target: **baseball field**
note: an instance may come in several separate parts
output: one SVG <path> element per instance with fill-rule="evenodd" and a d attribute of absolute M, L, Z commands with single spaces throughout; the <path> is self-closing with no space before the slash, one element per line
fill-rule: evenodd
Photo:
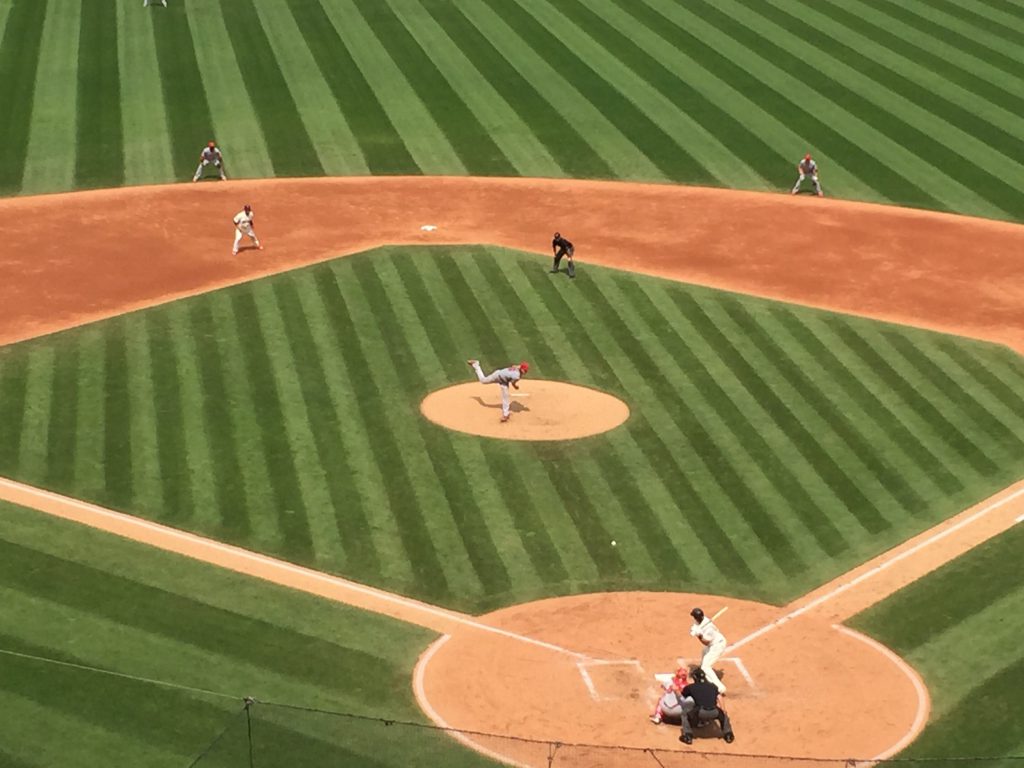
<path fill-rule="evenodd" d="M 1024 499 L 1024 144 L 1024 2 L 1000 0 L 174 0 L 0 0 L 0 649 L 0 766 L 685 765 L 699 752 L 717 767 L 902 760 L 1012 766 L 1023 759 Z M 700 659 L 688 613 L 697 604 L 715 613 L 730 645 L 722 661 L 736 743 L 707 735 L 683 746 L 676 728 L 647 721 L 659 691 L 654 675 Z M 477 384 L 468 358 L 491 369 L 530 362 L 504 424 L 498 386 Z M 231 254 L 232 218 L 248 203 L 264 249 Z M 788 194 L 806 152 L 818 162 L 826 198 Z M 220 146 L 229 180 L 189 183 L 208 140 Z M 548 273 L 555 229 L 576 243 L 577 277 Z"/>

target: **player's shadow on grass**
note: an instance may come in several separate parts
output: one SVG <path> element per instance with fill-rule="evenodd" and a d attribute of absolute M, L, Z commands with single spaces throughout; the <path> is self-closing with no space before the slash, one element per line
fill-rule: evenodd
<path fill-rule="evenodd" d="M 528 412 L 529 410 L 528 406 L 514 400 L 510 405 L 510 412 L 515 413 L 524 412 Z M 474 396 L 473 399 L 477 401 L 482 407 L 494 409 L 501 409 L 501 404 L 499 403 L 495 404 L 487 403 L 479 396 Z"/>

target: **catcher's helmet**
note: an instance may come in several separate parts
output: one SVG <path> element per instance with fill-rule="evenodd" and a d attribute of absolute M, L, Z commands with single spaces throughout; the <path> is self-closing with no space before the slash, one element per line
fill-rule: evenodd
<path fill-rule="evenodd" d="M 698 607 L 691 610 L 690 614 L 698 623 L 704 619 L 704 611 Z"/>
<path fill-rule="evenodd" d="M 527 361 L 523 361 L 519 364 L 520 372 L 524 374 L 528 373 L 529 369 L 529 365 Z"/>

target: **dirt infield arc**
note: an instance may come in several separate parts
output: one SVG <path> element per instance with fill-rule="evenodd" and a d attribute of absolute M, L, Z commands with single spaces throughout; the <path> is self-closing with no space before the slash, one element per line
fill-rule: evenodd
<path fill-rule="evenodd" d="M 594 263 L 983 338 L 1024 350 L 1024 227 L 934 213 L 817 199 L 652 185 L 527 179 L 385 178 L 250 181 L 113 190 L 0 201 L 0 229 L 5 233 L 0 260 L 9 279 L 0 284 L 0 342 L 6 343 L 386 243 L 491 243 L 543 253 L 555 227 L 575 240 L 581 264 Z M 643 685 L 658 664 L 672 664 L 676 643 L 658 644 L 660 620 L 684 598 L 673 595 L 636 597 L 628 606 L 617 606 L 616 597 L 600 596 L 601 605 L 619 609 L 608 619 L 584 598 L 516 606 L 478 620 L 287 566 L 213 542 L 208 546 L 149 523 L 123 520 L 113 527 L 103 510 L 6 484 L 2 497 L 241 571 L 430 626 L 451 638 L 427 653 L 418 678 L 430 707 L 462 727 L 489 728 L 487 719 L 473 719 L 457 708 L 465 695 L 448 684 L 439 696 L 437 678 L 453 648 L 488 659 L 489 654 L 464 647 L 468 637 L 513 638 L 527 649 L 582 642 L 569 670 L 576 691 L 622 716 L 623 726 L 608 733 L 625 744 L 675 746 L 643 720 Z M 956 541 L 933 532 L 926 551 L 912 541 L 882 563 L 870 563 L 782 610 L 746 604 L 734 629 L 752 632 L 745 646 L 752 659 L 763 643 L 796 668 L 818 675 L 822 661 L 791 655 L 827 636 L 839 649 L 869 644 L 831 626 L 1007 526 L 1019 512 L 1024 493 L 1017 487 L 997 514 L 970 512 L 948 526 L 965 525 Z M 807 755 L 884 754 L 903 743 L 921 727 L 920 691 L 908 691 L 908 705 L 870 741 L 858 740 L 860 721 L 843 722 L 842 732 L 803 732 L 801 745 L 750 739 L 743 750 Z M 757 698 L 771 691 L 755 684 L 773 673 L 757 662 L 753 687 L 737 687 L 735 706 L 759 720 L 775 705 L 794 701 L 800 681 L 778 678 L 774 703 Z M 266 250 L 230 257 L 231 216 L 245 201 L 253 204 Z M 561 740 L 596 740 L 596 731 L 573 730 L 573 707 L 590 707 L 587 698 L 555 717 L 527 708 L 512 721 L 546 738 L 545 727 L 562 724 Z M 631 659 L 624 672 L 594 672 L 580 688 L 579 660 Z M 627 649 L 608 624 L 628 623 L 643 637 Z M 527 659 L 532 652 L 518 650 L 509 659 Z M 560 625 L 547 609 L 557 603 Z"/>

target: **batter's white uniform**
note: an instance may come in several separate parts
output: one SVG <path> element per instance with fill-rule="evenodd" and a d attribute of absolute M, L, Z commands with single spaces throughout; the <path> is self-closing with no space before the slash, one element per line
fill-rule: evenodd
<path fill-rule="evenodd" d="M 819 180 L 816 162 L 809 156 L 807 156 L 799 162 L 797 167 L 798 173 L 798 178 L 791 192 L 794 195 L 798 193 L 801 185 L 805 179 L 809 176 L 819 197 L 823 197 L 823 192 Z"/>
<path fill-rule="evenodd" d="M 256 247 L 262 250 L 262 246 L 254 231 L 253 226 L 254 216 L 251 209 L 247 211 L 244 209 L 232 218 L 236 229 L 232 254 L 237 256 L 242 236 L 246 235 L 255 243 Z"/>
<path fill-rule="evenodd" d="M 689 633 L 704 644 L 702 660 L 700 666 L 704 671 L 708 681 L 714 684 L 718 689 L 720 693 L 726 693 L 726 688 L 713 669 L 713 664 L 719 660 L 727 646 L 726 638 L 709 618 L 705 617 L 701 622 L 694 622 Z"/>

